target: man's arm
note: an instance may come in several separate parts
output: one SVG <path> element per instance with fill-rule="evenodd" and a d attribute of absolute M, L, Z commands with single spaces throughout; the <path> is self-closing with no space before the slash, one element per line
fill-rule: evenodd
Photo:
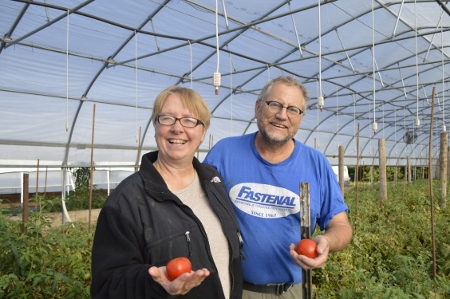
<path fill-rule="evenodd" d="M 347 212 L 344 211 L 334 216 L 325 229 L 325 233 L 322 236 L 328 240 L 329 251 L 334 252 L 342 250 L 347 247 L 350 242 L 352 238 L 353 233 L 352 232 L 352 228 L 348 220 Z"/>

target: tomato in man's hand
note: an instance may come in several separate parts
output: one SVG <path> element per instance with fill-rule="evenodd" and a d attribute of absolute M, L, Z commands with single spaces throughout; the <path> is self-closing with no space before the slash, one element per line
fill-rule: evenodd
<path fill-rule="evenodd" d="M 297 245 L 295 251 L 300 255 L 304 255 L 310 258 L 314 258 L 317 257 L 317 253 L 316 248 L 317 245 L 313 240 L 309 239 L 302 239 Z"/>
<path fill-rule="evenodd" d="M 166 271 L 168 278 L 172 281 L 184 273 L 190 273 L 192 269 L 192 267 L 191 263 L 188 258 L 184 257 L 178 257 L 169 261 L 166 266 Z"/>

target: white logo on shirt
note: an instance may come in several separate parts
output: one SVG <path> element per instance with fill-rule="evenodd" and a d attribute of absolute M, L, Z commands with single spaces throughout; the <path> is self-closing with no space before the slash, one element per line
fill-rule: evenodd
<path fill-rule="evenodd" d="M 232 187 L 229 196 L 235 206 L 242 211 L 253 216 L 263 218 L 279 218 L 300 212 L 299 200 L 299 196 L 293 192 L 287 189 L 279 187 L 264 184 L 248 183 L 242 183 Z"/>

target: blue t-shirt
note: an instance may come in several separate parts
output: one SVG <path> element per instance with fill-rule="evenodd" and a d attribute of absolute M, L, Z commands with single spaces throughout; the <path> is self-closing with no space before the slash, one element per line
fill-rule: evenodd
<path fill-rule="evenodd" d="M 287 283 L 292 284 L 301 282 L 301 268 L 295 264 L 289 252 L 289 247 L 291 243 L 297 244 L 300 239 L 300 215 L 299 190 L 301 182 L 309 183 L 310 191 L 310 205 L 311 231 L 318 224 L 321 230 L 325 228 L 333 216 L 348 209 L 343 200 L 342 194 L 334 173 L 326 157 L 318 151 L 295 140 L 295 149 L 288 159 L 276 164 L 269 163 L 261 157 L 255 146 L 254 140 L 256 133 L 222 139 L 213 147 L 205 158 L 204 162 L 216 167 L 222 176 L 239 223 L 244 241 L 243 252 L 246 259 L 242 261 L 244 281 L 258 285 L 273 283 Z"/>

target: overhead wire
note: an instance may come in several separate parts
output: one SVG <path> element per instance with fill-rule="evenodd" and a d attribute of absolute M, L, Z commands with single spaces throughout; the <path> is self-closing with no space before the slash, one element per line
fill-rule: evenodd
<path fill-rule="evenodd" d="M 393 31 L 391 38 L 394 38 L 396 34 L 396 32 L 400 18 L 401 13 L 403 8 L 404 2 L 406 0 L 402 0 L 402 2 L 400 6 L 399 11 L 397 15 L 396 21 Z"/>
<path fill-rule="evenodd" d="M 442 70 L 442 117 L 443 121 L 442 128 L 443 132 L 446 132 L 445 117 L 445 91 L 445 72 L 444 53 L 444 40 L 443 36 L 444 36 L 443 32 L 443 28 L 442 13 L 441 16 L 441 25 L 440 23 L 441 30 L 441 50 Z"/>
<path fill-rule="evenodd" d="M 219 46 L 218 25 L 218 0 L 216 0 L 216 4 L 215 19 L 216 24 L 215 28 L 216 38 L 216 72 L 219 72 L 220 56 Z"/>
<path fill-rule="evenodd" d="M 300 42 L 296 25 L 294 15 L 292 12 L 291 17 L 293 23 L 294 31 L 298 47 L 300 53 L 300 57 L 303 57 L 303 55 Z M 289 11 L 291 11 L 291 7 L 290 0 L 288 3 Z"/>
<path fill-rule="evenodd" d="M 317 109 L 316 113 L 317 115 L 317 129 L 315 130 L 317 134 L 317 141 L 315 149 L 316 148 L 320 148 L 320 127 L 321 123 L 320 121 L 320 117 L 319 110 L 321 109 Z M 319 94 L 320 90 L 320 86 L 321 85 L 317 84 L 317 94 Z"/>
<path fill-rule="evenodd" d="M 348 61 L 350 66 L 352 70 L 352 72 L 355 72 L 355 69 L 348 54 L 348 52 L 345 47 L 345 46 L 340 36 L 337 28 L 335 28 L 335 31 L 338 38 L 347 58 L 347 62 Z"/>
<path fill-rule="evenodd" d="M 68 131 L 69 127 L 69 29 L 70 19 L 69 21 L 70 16 L 69 9 L 67 10 L 66 29 L 66 121 L 65 128 L 66 132 Z"/>
<path fill-rule="evenodd" d="M 318 55 L 319 75 L 318 73 L 319 79 L 319 86 L 318 101 L 318 105 L 321 112 L 323 109 L 324 103 L 324 99 L 322 85 L 322 40 L 321 19 L 321 5 L 320 0 L 318 0 L 318 36 L 319 46 Z"/>
<path fill-rule="evenodd" d="M 190 88 L 193 89 L 193 60 L 192 45 L 190 41 L 191 40 L 188 40 L 189 44 L 190 54 Z"/>
<path fill-rule="evenodd" d="M 423 62 L 426 62 L 428 56 L 432 47 L 433 47 L 434 43 L 434 39 L 436 35 L 436 32 L 434 32 L 429 42 L 429 45 L 426 54 L 424 55 Z M 437 24 L 436 28 L 439 29 L 442 19 L 443 11 L 441 11 L 441 12 L 438 24 Z"/>
<path fill-rule="evenodd" d="M 233 94 L 234 96 L 233 87 L 233 80 L 232 82 L 233 76 L 233 66 L 232 55 L 233 54 L 229 53 L 230 63 L 230 88 L 231 92 L 230 97 L 230 114 L 231 132 L 232 136 L 233 134 Z"/>
<path fill-rule="evenodd" d="M 228 31 L 229 27 L 229 26 L 227 14 L 225 3 L 225 2 L 226 1 L 222 0 L 222 6 L 224 14 L 225 21 L 226 23 L 226 27 Z"/>
<path fill-rule="evenodd" d="M 335 85 L 336 89 L 336 134 L 334 135 L 338 136 L 339 134 L 339 90 L 337 85 Z M 338 138 L 337 146 L 339 147 L 339 140 Z"/>
<path fill-rule="evenodd" d="M 414 4 L 415 22 L 415 48 L 416 76 L 416 121 L 415 125 L 417 130 L 419 127 L 420 123 L 418 111 L 419 95 L 419 78 L 418 59 L 418 35 L 417 16 L 417 10 L 416 6 L 417 6 L 416 0 L 415 0 Z"/>
<path fill-rule="evenodd" d="M 373 121 L 372 128 L 375 135 L 377 133 L 376 112 L 376 89 L 375 68 L 375 27 L 374 4 L 374 0 L 372 0 L 372 68 L 373 74 L 372 72 L 373 86 Z"/>
<path fill-rule="evenodd" d="M 135 37 L 135 118 L 136 140 L 139 144 L 140 140 L 138 126 L 138 39 L 137 32 L 136 30 L 134 31 Z"/>
<path fill-rule="evenodd" d="M 215 88 L 215 94 L 218 95 L 219 93 L 219 87 L 221 84 L 221 75 L 219 71 L 220 59 L 219 42 L 218 21 L 218 0 L 216 0 L 215 3 L 215 20 L 216 24 L 215 24 L 216 44 L 216 72 L 214 72 L 213 77 L 213 84 Z"/>

